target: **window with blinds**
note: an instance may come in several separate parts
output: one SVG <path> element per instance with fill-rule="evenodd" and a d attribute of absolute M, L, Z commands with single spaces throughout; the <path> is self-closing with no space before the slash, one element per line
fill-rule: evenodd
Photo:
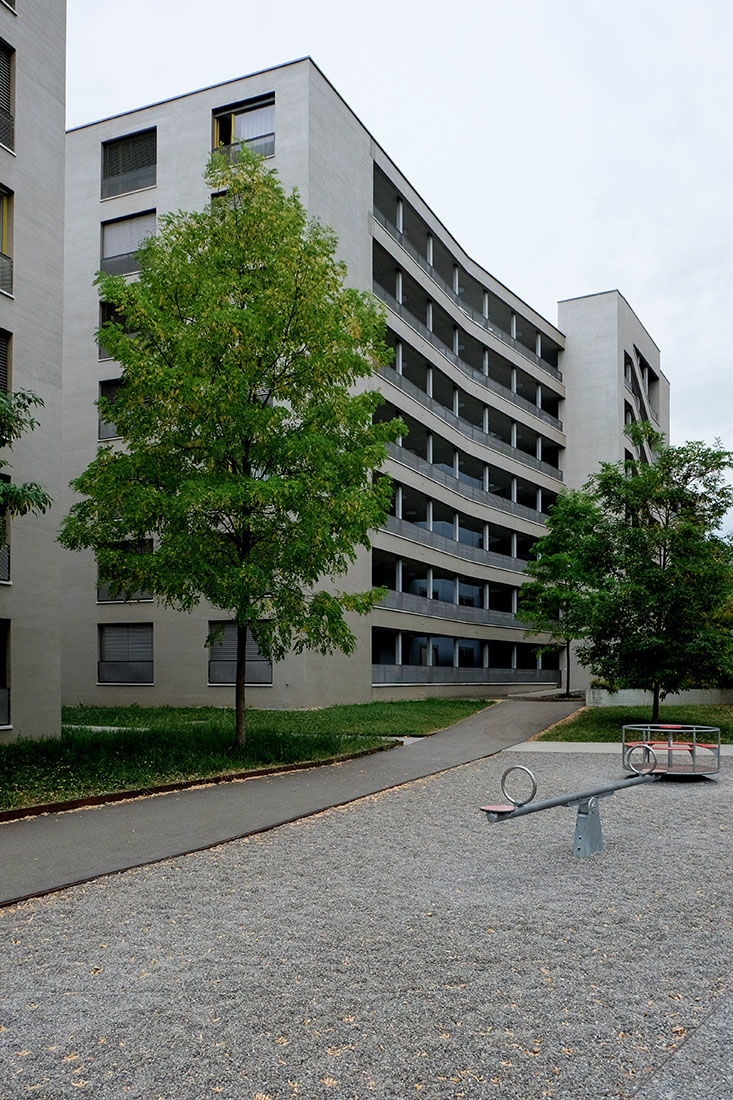
<path fill-rule="evenodd" d="M 153 600 L 151 593 L 146 590 L 141 589 L 129 594 L 118 594 L 112 595 L 112 587 L 111 582 L 101 582 L 98 578 L 97 597 L 97 603 L 119 603 L 148 602 Z M 117 544 L 118 549 L 126 549 L 128 553 L 141 554 L 151 554 L 153 550 L 153 544 L 151 539 L 144 539 L 137 542 L 121 543 Z"/>
<path fill-rule="evenodd" d="M 154 235 L 156 230 L 156 212 L 152 210 L 140 214 L 102 223 L 102 244 L 101 269 L 108 274 L 128 274 L 139 270 L 139 265 L 136 260 L 136 254 L 145 238 Z"/>
<path fill-rule="evenodd" d="M 216 642 L 209 647 L 208 681 L 210 685 L 227 684 L 233 685 L 236 680 L 237 642 L 237 631 L 235 622 L 209 621 L 209 634 L 223 626 L 223 631 L 218 634 Z M 248 629 L 247 634 L 245 657 L 245 673 L 246 683 L 254 685 L 272 684 L 272 663 L 261 655 L 254 639 Z"/>
<path fill-rule="evenodd" d="M 156 182 L 157 144 L 156 128 L 146 130 L 102 143 L 102 170 L 101 197 L 105 198 L 154 186 Z"/>
<path fill-rule="evenodd" d="M 13 78 L 14 58 L 15 52 L 9 44 L 0 38 L 0 144 L 14 151 L 14 97 Z"/>
<path fill-rule="evenodd" d="M 240 144 L 244 143 L 254 152 L 263 157 L 273 156 L 275 152 L 275 98 L 273 93 L 224 107 L 214 112 L 214 147 L 232 148 L 236 151 Z"/>
<path fill-rule="evenodd" d="M 9 294 L 13 294 L 12 226 L 13 206 L 13 194 L 0 186 L 0 290 Z"/>
<path fill-rule="evenodd" d="M 0 329 L 0 392 L 8 393 L 10 389 L 10 361 L 11 333 Z"/>
<path fill-rule="evenodd" d="M 131 624 L 99 624 L 99 647 L 98 682 L 102 684 L 115 684 L 126 683 L 153 684 L 153 623 L 133 623 Z"/>
<path fill-rule="evenodd" d="M 99 387 L 99 396 L 113 404 L 123 383 L 121 378 L 101 381 Z M 98 419 L 98 440 L 106 440 L 119 438 L 116 426 L 113 422 L 103 420 L 100 410 L 100 415 Z"/>

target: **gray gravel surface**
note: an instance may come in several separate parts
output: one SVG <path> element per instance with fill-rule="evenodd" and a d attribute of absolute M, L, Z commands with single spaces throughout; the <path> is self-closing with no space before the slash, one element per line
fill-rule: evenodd
<path fill-rule="evenodd" d="M 172 1100 L 303 1100 L 490 1098 L 586 1100 L 639 1096 L 639 1100 L 733 1100 L 728 1040 L 710 1041 L 705 1021 L 721 1021 L 729 986 L 732 932 L 729 871 L 733 760 L 716 781 L 667 782 L 633 788 L 602 802 L 605 852 L 581 861 L 571 856 L 575 810 L 561 809 L 489 826 L 477 806 L 499 800 L 499 778 L 509 763 L 527 763 L 526 754 L 506 752 L 253 837 L 0 910 L 0 1097 Z M 617 760 L 603 755 L 535 754 L 531 758 L 541 798 L 622 778 Z"/>

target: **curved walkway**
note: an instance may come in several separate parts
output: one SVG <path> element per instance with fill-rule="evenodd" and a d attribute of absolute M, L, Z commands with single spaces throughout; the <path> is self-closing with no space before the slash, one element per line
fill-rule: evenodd
<path fill-rule="evenodd" d="M 209 847 L 269 829 L 375 793 L 491 755 L 530 738 L 578 710 L 578 701 L 514 699 L 503 701 L 431 736 L 418 739 L 397 749 L 331 765 L 194 788 L 61 813 L 53 813 L 0 824 L 0 906 L 5 906 L 106 875 Z"/>

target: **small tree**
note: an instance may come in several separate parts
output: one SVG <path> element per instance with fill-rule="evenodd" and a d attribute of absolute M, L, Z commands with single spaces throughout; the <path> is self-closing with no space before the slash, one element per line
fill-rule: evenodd
<path fill-rule="evenodd" d="M 11 446 L 28 430 L 33 430 L 38 424 L 30 411 L 35 407 L 43 407 L 43 401 L 38 395 L 30 391 L 22 390 L 8 393 L 0 392 L 0 449 Z M 23 515 L 44 513 L 52 505 L 52 499 L 39 484 L 34 482 L 16 483 L 0 479 L 0 517 L 14 517 Z M 4 545 L 7 540 L 7 534 L 4 522 L 0 527 L 0 545 Z M 0 458 L 0 470 L 10 468 L 11 464 L 6 460 Z"/>
<path fill-rule="evenodd" d="M 581 547 L 591 551 L 596 510 L 588 493 L 568 492 L 561 494 L 550 509 L 546 534 L 531 549 L 525 574 L 531 579 L 520 587 L 518 601 L 518 618 L 532 624 L 524 633 L 529 638 L 545 633 L 549 639 L 537 649 L 542 653 L 564 648 L 566 663 L 566 696 L 570 695 L 570 670 L 571 642 L 583 636 L 588 619 L 587 593 L 584 586 Z"/>
<path fill-rule="evenodd" d="M 360 545 L 369 546 L 369 532 L 382 523 L 391 498 L 390 479 L 371 477 L 386 459 L 386 444 L 405 429 L 401 422 L 373 423 L 373 412 L 382 399 L 376 391 L 354 387 L 389 359 L 382 308 L 371 295 L 345 287 L 345 266 L 335 260 L 336 238 L 316 221 L 309 221 L 295 191 L 287 196 L 274 174 L 243 146 L 236 164 L 215 153 L 204 176 L 210 189 L 218 195 L 204 211 L 168 215 L 139 251 L 140 280 L 128 284 L 122 277 L 98 276 L 100 297 L 115 308 L 117 316 L 97 333 L 107 352 L 122 364 L 122 384 L 113 403 L 100 399 L 101 414 L 114 423 L 127 448 L 101 447 L 87 470 L 71 484 L 83 496 L 66 517 L 59 539 L 69 549 L 93 548 L 102 580 L 124 595 L 142 587 L 173 608 L 190 611 L 203 597 L 230 615 L 237 625 L 236 744 L 245 741 L 245 641 L 250 631 L 264 656 L 277 661 L 291 648 L 351 652 L 356 642 L 343 613 L 370 611 L 381 591 L 346 593 L 321 583 L 345 574 Z"/>
<path fill-rule="evenodd" d="M 575 636 L 581 640 L 577 658 L 614 689 L 627 687 L 651 690 L 653 698 L 652 721 L 658 721 L 661 697 L 691 687 L 714 687 L 733 679 L 733 548 L 729 539 L 718 534 L 723 517 L 733 503 L 733 489 L 725 479 L 733 465 L 732 453 L 694 441 L 678 447 L 666 446 L 663 437 L 645 424 L 632 426 L 627 434 L 638 447 L 645 439 L 655 451 L 655 462 L 649 465 L 636 460 L 604 465 L 587 483 L 575 505 L 584 517 L 581 524 L 575 523 L 579 512 L 565 507 L 547 537 L 552 562 L 553 538 L 567 548 L 567 587 L 576 589 L 570 616 Z M 547 603 L 560 591 L 555 578 L 536 577 Z M 544 537 L 536 546 L 537 563 L 544 558 Z"/>

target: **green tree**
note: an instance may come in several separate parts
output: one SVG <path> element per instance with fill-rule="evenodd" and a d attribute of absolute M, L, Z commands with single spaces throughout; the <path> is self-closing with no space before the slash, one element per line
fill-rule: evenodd
<path fill-rule="evenodd" d="M 583 587 L 580 550 L 592 551 L 596 509 L 588 493 L 577 491 L 562 493 L 550 509 L 545 536 L 531 548 L 526 574 L 530 579 L 522 585 L 519 591 L 517 614 L 520 620 L 532 624 L 524 636 L 546 635 L 547 639 L 537 650 L 542 653 L 564 648 L 566 664 L 566 696 L 571 695 L 570 670 L 571 643 L 583 636 L 588 620 L 587 595 Z"/>
<path fill-rule="evenodd" d="M 697 441 L 671 447 L 647 424 L 633 425 L 627 432 L 637 448 L 645 439 L 655 452 L 655 461 L 649 464 L 633 459 L 614 464 L 606 463 L 588 481 L 575 505 L 582 509 L 583 522 L 577 526 L 572 506 L 560 510 L 559 522 L 567 521 L 558 535 L 556 523 L 548 534 L 549 560 L 553 559 L 553 539 L 567 549 L 567 589 L 575 589 L 569 617 L 578 640 L 578 660 L 614 688 L 643 688 L 653 692 L 652 721 L 658 721 L 660 698 L 685 688 L 718 686 L 733 680 L 733 550 L 730 539 L 719 534 L 723 518 L 733 504 L 733 489 L 726 479 L 733 466 L 733 455 L 718 446 L 710 448 Z M 544 586 L 548 603 L 559 587 L 553 576 Z M 539 566 L 544 556 L 542 538 L 536 546 L 535 559 Z M 544 584 L 541 574 L 534 583 Z"/>
<path fill-rule="evenodd" d="M 139 252 L 140 280 L 128 283 L 123 277 L 97 276 L 100 295 L 117 313 L 97 334 L 108 353 L 122 364 L 122 384 L 113 403 L 99 399 L 101 415 L 114 422 L 126 448 L 105 446 L 72 485 L 82 496 L 63 523 L 60 540 L 69 549 L 91 548 L 96 554 L 101 579 L 122 595 L 144 587 L 164 604 L 189 612 L 203 597 L 230 615 L 237 625 L 236 744 L 245 741 L 245 640 L 250 630 L 263 654 L 277 661 L 291 648 L 352 652 L 356 641 L 343 613 L 370 611 L 381 592 L 340 592 L 335 585 L 384 518 L 391 499 L 390 479 L 373 477 L 404 425 L 372 420 L 381 396 L 366 384 L 376 365 L 389 362 L 383 310 L 372 295 L 345 287 L 346 267 L 335 259 L 337 243 L 332 231 L 309 219 L 296 193 L 286 194 L 274 173 L 244 147 L 236 163 L 214 153 L 204 177 L 216 197 L 204 210 L 162 217 L 158 234 L 144 242 Z"/>
<path fill-rule="evenodd" d="M 28 430 L 33 430 L 38 424 L 30 411 L 35 407 L 43 407 L 43 401 L 38 395 L 30 391 L 21 390 L 7 393 L 0 392 L 0 449 L 11 446 Z M 39 484 L 34 482 L 16 483 L 10 481 L 0 480 L 0 517 L 14 517 L 23 515 L 44 513 L 52 505 L 52 499 Z M 7 533 L 4 524 L 0 524 L 0 545 L 4 544 L 7 538 Z M 10 462 L 0 458 L 0 470 L 11 468 Z"/>

